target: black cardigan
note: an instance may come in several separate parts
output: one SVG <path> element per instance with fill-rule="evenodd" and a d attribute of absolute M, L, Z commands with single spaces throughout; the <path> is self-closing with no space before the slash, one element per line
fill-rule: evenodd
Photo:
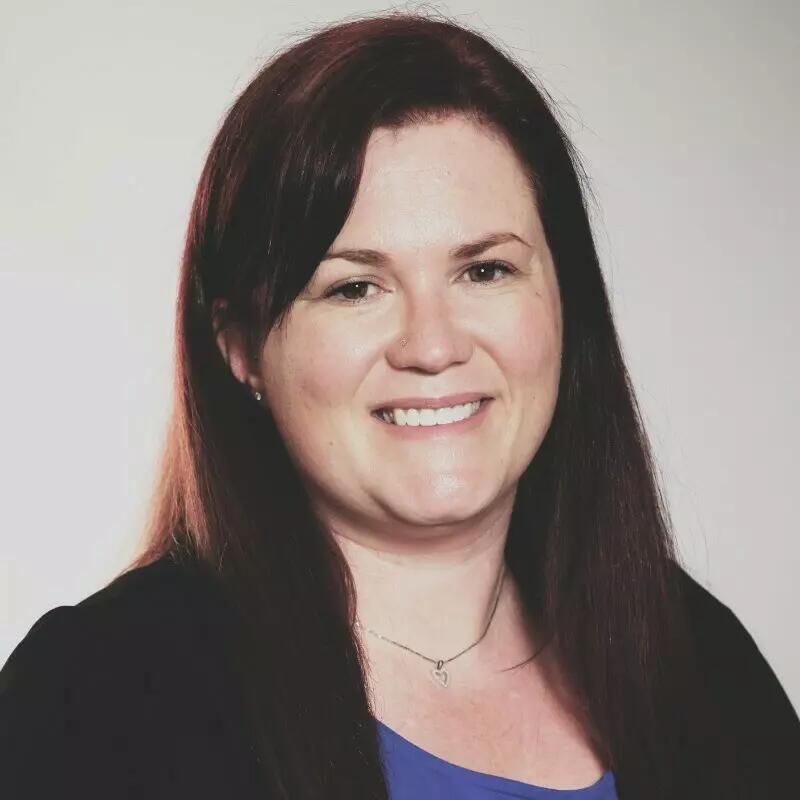
<path fill-rule="evenodd" d="M 0 799 L 13 800 L 55 798 L 165 800 L 247 800 L 267 797 L 259 788 L 251 744 L 246 739 L 242 701 L 226 653 L 227 612 L 207 580 L 167 558 L 128 572 L 75 606 L 59 606 L 43 615 L 16 648 L 0 672 Z M 741 776 L 742 796 L 756 800 L 800 798 L 800 721 L 780 684 L 749 634 L 731 611 L 682 570 L 701 667 L 736 742 L 736 768 Z"/>

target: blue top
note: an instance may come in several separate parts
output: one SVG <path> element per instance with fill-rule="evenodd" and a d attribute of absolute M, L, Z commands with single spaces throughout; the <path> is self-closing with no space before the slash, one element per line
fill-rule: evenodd
<path fill-rule="evenodd" d="M 521 800 L 618 800 L 613 772 L 608 771 L 596 782 L 588 787 L 576 789 L 559 789 L 543 787 L 466 768 L 440 758 L 414 744 L 376 718 L 382 757 L 391 800 L 491 800 L 495 798 L 517 798 Z"/>

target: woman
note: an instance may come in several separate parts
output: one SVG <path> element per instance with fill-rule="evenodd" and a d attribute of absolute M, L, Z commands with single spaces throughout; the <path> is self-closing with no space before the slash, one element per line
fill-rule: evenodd
<path fill-rule="evenodd" d="M 792 756 L 800 756 L 800 722 L 777 679 L 738 620 L 678 565 L 648 446 L 617 339 L 584 205 L 578 159 L 543 94 L 523 68 L 485 38 L 449 21 L 394 13 L 330 26 L 288 49 L 266 65 L 232 106 L 212 146 L 195 195 L 182 266 L 178 304 L 175 404 L 144 553 L 122 576 L 76 606 L 55 608 L 36 623 L 1 671 L 2 797 L 251 798 L 645 798 L 788 797 L 794 786 Z"/>

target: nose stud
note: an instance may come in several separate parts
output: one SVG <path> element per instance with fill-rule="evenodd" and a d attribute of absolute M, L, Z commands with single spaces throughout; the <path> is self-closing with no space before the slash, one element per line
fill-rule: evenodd
<path fill-rule="evenodd" d="M 404 337 L 403 337 L 400 342 L 401 347 L 405 347 L 407 343 L 407 339 Z"/>

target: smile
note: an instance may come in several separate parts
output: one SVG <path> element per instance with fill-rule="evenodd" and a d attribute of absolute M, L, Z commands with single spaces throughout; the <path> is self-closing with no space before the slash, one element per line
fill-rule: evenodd
<path fill-rule="evenodd" d="M 416 409 L 378 409 L 371 414 L 385 426 L 398 433 L 417 434 L 439 431 L 443 433 L 470 430 L 484 418 L 486 408 L 492 402 L 492 398 L 485 398 L 478 401 L 435 409 L 428 408 Z"/>
<path fill-rule="evenodd" d="M 387 423 L 402 426 L 416 426 L 427 427 L 452 424 L 459 422 L 470 417 L 480 409 L 481 401 L 474 402 L 434 409 L 430 408 L 416 409 L 384 409 L 377 412 L 380 417 Z"/>

